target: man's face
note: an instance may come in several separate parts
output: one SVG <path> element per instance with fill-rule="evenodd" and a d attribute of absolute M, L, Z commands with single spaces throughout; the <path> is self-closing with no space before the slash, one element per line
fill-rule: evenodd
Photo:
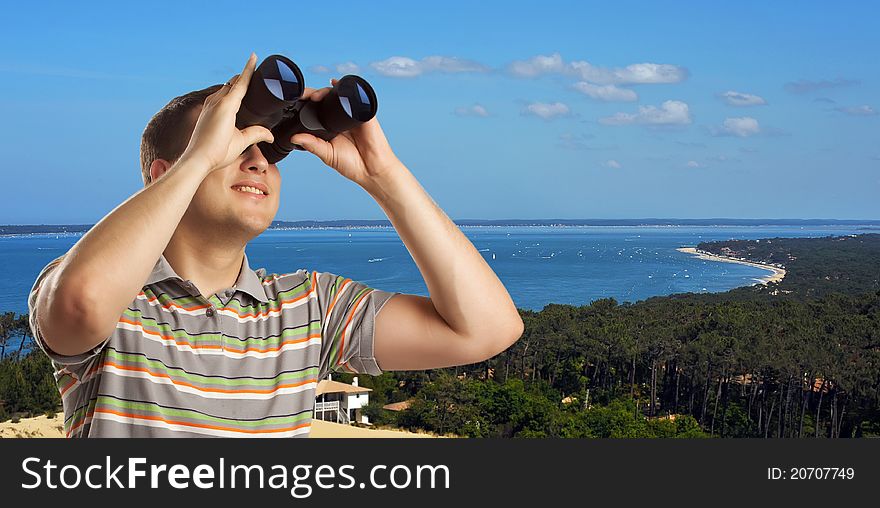
<path fill-rule="evenodd" d="M 209 174 L 202 182 L 191 202 L 186 214 L 189 218 L 197 220 L 196 224 L 221 230 L 231 235 L 253 238 L 269 227 L 278 210 L 281 181 L 280 172 L 275 164 L 269 164 L 256 145 L 252 145 L 232 163 Z M 201 108 L 196 108 L 195 114 L 197 118 Z"/>

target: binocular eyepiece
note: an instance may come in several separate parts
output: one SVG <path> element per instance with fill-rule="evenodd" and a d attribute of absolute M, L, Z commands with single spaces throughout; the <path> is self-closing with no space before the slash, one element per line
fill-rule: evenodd
<path fill-rule="evenodd" d="M 334 88 L 319 102 L 301 98 L 305 86 L 303 76 L 299 68 L 289 59 L 281 55 L 270 55 L 257 66 L 251 79 L 236 118 L 236 126 L 240 129 L 254 125 L 260 125 L 271 130 L 274 137 L 274 143 L 261 142 L 257 145 L 269 163 L 277 163 L 295 149 L 302 150 L 301 146 L 291 142 L 289 138 L 298 133 L 308 133 L 328 141 L 337 135 L 372 119 L 377 111 L 376 94 L 367 81 L 357 75 L 346 75 L 339 79 Z"/>

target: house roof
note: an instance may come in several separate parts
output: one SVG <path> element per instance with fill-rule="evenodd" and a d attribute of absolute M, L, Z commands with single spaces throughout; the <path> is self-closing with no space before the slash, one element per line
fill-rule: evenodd
<path fill-rule="evenodd" d="M 323 380 L 318 383 L 316 390 L 316 396 L 328 393 L 340 393 L 353 394 L 366 393 L 372 391 L 371 389 L 330 380 Z"/>
<path fill-rule="evenodd" d="M 400 402 L 390 403 L 383 406 L 383 409 L 394 411 L 402 411 L 408 409 L 412 403 L 412 399 L 403 401 Z"/>

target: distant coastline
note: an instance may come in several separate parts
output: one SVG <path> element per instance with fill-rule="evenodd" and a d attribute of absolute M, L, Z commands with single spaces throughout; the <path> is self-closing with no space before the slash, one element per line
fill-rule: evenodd
<path fill-rule="evenodd" d="M 646 227 L 702 226 L 706 227 L 745 226 L 860 226 L 867 231 L 880 230 L 880 220 L 808 219 L 741 219 L 719 218 L 695 219 L 660 218 L 642 218 L 640 219 L 457 219 L 452 222 L 461 227 L 568 227 L 591 226 Z M 306 220 L 302 221 L 274 221 L 269 230 L 319 229 L 362 229 L 391 228 L 392 224 L 387 220 L 331 220 L 325 221 Z M 36 234 L 73 234 L 87 232 L 93 224 L 42 224 L 40 225 L 0 225 L 0 236 L 14 236 Z"/>
<path fill-rule="evenodd" d="M 772 271 L 769 275 L 762 277 L 760 282 L 761 284 L 776 283 L 780 282 L 785 277 L 786 273 L 784 267 L 744 260 L 731 257 L 718 255 L 697 249 L 693 247 L 684 247 L 676 249 L 677 251 L 692 255 L 700 259 L 741 264 Z"/>

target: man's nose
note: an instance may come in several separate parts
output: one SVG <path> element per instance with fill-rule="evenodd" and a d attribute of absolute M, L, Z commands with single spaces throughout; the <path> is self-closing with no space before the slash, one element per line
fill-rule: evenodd
<path fill-rule="evenodd" d="M 241 170 L 246 172 L 255 170 L 262 173 L 267 171 L 269 164 L 256 144 L 247 148 L 243 154 L 245 157 L 240 167 Z"/>

